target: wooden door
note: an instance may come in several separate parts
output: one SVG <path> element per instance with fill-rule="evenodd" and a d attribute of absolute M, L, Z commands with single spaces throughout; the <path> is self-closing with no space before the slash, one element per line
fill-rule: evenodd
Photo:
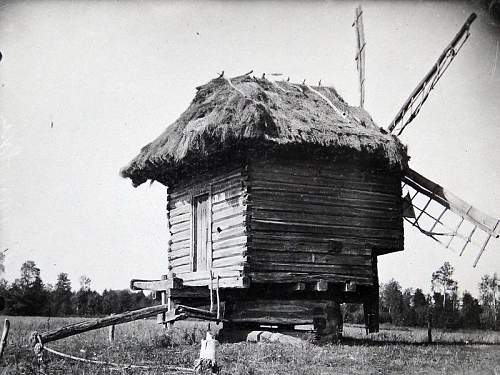
<path fill-rule="evenodd" d="M 194 247 L 193 250 L 193 271 L 203 271 L 208 269 L 208 259 L 209 223 L 210 223 L 209 216 L 210 211 L 209 206 L 209 194 L 203 194 L 194 198 L 193 207 L 194 216 L 193 221 L 194 229 L 193 233 L 194 237 L 193 242 Z"/>

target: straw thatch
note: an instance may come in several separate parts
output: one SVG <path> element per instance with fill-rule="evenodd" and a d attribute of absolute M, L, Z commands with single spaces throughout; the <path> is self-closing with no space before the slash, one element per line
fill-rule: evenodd
<path fill-rule="evenodd" d="M 285 82 L 275 82 L 248 76 L 243 76 L 230 79 L 218 78 L 198 88 L 196 96 L 186 111 L 156 139 L 144 147 L 139 154 L 121 172 L 122 177 L 130 177 L 135 187 L 150 179 L 164 181 L 172 177 L 179 168 L 185 168 L 186 164 L 194 164 L 212 159 L 217 153 L 246 150 L 253 148 L 272 148 L 291 149 L 304 146 L 318 148 L 328 152 L 353 152 L 384 160 L 388 167 L 404 167 L 407 161 L 406 150 L 396 137 L 375 125 L 368 113 L 360 108 L 348 106 L 332 87 L 313 87 Z"/>

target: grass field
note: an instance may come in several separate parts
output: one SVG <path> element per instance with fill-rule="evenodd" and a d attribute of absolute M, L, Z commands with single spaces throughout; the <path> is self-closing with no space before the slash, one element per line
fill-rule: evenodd
<path fill-rule="evenodd" d="M 344 329 L 345 339 L 342 344 L 317 345 L 307 341 L 302 348 L 266 343 L 224 343 L 218 347 L 218 361 L 222 368 L 222 374 L 398 374 L 500 374 L 500 332 L 474 331 L 446 332 L 434 329 L 433 334 L 436 344 L 424 345 L 427 335 L 426 330 L 391 327 L 383 327 L 379 333 L 365 336 L 363 327 L 346 325 Z M 191 368 L 199 353 L 199 343 L 208 328 L 206 323 L 178 322 L 170 332 L 163 331 L 154 320 L 142 320 L 117 326 L 113 344 L 107 341 L 108 329 L 98 330 L 51 343 L 46 346 L 72 355 L 109 362 L 150 365 L 155 368 L 147 370 L 118 368 L 106 365 L 93 365 L 60 358 L 49 353 L 44 354 L 45 364 L 39 368 L 34 354 L 28 343 L 29 333 L 35 330 L 41 332 L 80 320 L 72 318 L 11 317 L 11 331 L 0 371 L 0 375 L 11 374 L 167 374 L 174 373 L 166 370 L 165 365 L 174 365 Z M 306 338 L 313 335 L 305 333 Z"/>

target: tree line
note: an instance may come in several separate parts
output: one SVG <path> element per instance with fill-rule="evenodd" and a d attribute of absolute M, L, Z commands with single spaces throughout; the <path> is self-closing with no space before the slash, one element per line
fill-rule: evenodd
<path fill-rule="evenodd" d="M 3 304 L 0 308 L 2 314 L 9 315 L 38 316 L 104 316 L 154 305 L 154 299 L 141 292 L 132 292 L 128 290 L 104 290 L 101 294 L 91 289 L 91 280 L 86 276 L 81 276 L 79 280 L 80 287 L 76 292 L 72 290 L 72 285 L 67 273 L 59 273 L 55 285 L 45 284 L 41 277 L 40 270 L 33 261 L 27 260 L 21 267 L 20 277 L 10 284 L 4 279 L 0 280 L 0 294 Z"/>
<path fill-rule="evenodd" d="M 433 327 L 454 329 L 461 328 L 479 328 L 500 330 L 500 280 L 497 274 L 483 276 L 479 285 L 479 299 L 473 297 L 467 290 L 458 296 L 458 282 L 453 279 L 454 268 L 446 261 L 442 266 L 431 275 L 431 293 L 425 294 L 421 288 L 408 288 L 403 290 L 399 282 L 393 279 L 381 285 L 379 297 L 379 315 L 381 323 L 390 323 L 401 326 L 427 326 L 430 317 Z M 40 270 L 33 261 L 28 260 L 21 266 L 20 277 L 10 284 L 4 279 L 0 279 L 0 313 L 7 315 L 44 316 L 100 316 L 132 310 L 154 305 L 155 301 L 152 295 L 146 295 L 142 292 L 132 292 L 128 290 L 104 290 L 101 294 L 91 288 L 91 280 L 86 276 L 79 277 L 79 290 L 73 291 L 71 281 L 66 272 L 59 273 L 55 285 L 45 284 L 41 277 Z M 364 323 L 363 305 L 350 304 L 344 306 L 344 318 L 345 322 Z M 0 276 L 3 271 L 3 257 L 0 253 Z"/>
<path fill-rule="evenodd" d="M 380 286 L 379 318 L 381 323 L 390 323 L 400 326 L 411 326 L 426 327 L 430 319 L 433 327 L 453 329 L 463 328 L 468 329 L 476 329 L 480 328 L 500 330 L 500 280 L 497 274 L 483 276 L 479 285 L 479 299 L 475 298 L 468 291 L 464 291 L 460 297 L 457 292 L 459 283 L 453 279 L 454 269 L 449 262 L 445 262 L 439 269 L 432 273 L 431 280 L 431 293 L 426 294 L 419 288 L 408 288 L 403 290 L 400 284 L 394 279 Z M 356 305 L 346 306 L 344 314 L 346 322 L 363 323 L 363 313 L 362 306 Z"/>

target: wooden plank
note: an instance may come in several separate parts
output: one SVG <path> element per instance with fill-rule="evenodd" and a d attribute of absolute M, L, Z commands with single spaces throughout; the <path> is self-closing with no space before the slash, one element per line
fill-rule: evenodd
<path fill-rule="evenodd" d="M 375 192 L 379 192 L 384 194 L 395 193 L 400 189 L 400 177 L 393 174 L 389 175 L 382 181 L 371 181 L 370 175 L 369 177 L 361 179 L 358 178 L 354 180 L 346 176 L 339 175 L 327 176 L 306 175 L 302 176 L 298 176 L 291 173 L 286 166 L 282 168 L 274 170 L 258 170 L 251 173 L 252 181 L 258 181 L 263 183 L 267 181 L 277 183 L 284 181 L 288 183 L 298 184 L 302 186 L 318 187 L 323 188 L 339 187 L 356 190 L 360 189 L 364 191 Z"/>
<path fill-rule="evenodd" d="M 380 202 L 395 203 L 400 204 L 401 196 L 393 193 L 383 193 L 366 191 L 359 189 L 354 189 L 339 187 L 320 187 L 312 185 L 306 185 L 296 184 L 292 182 L 284 182 L 258 181 L 251 181 L 252 193 L 263 191 L 264 192 L 293 192 L 303 194 L 325 196 L 354 199 L 375 200 Z"/>
<path fill-rule="evenodd" d="M 258 262 L 271 261 L 291 263 L 297 263 L 307 265 L 311 264 L 326 265 L 336 265 L 371 266 L 371 255 L 366 256 L 341 255 L 308 253 L 300 252 L 279 252 L 258 250 L 251 248 L 248 252 L 249 263 L 256 261 Z"/>
<path fill-rule="evenodd" d="M 170 226 L 170 233 L 172 234 L 176 234 L 181 232 L 188 231 L 191 229 L 191 222 L 189 221 L 187 222 Z"/>
<path fill-rule="evenodd" d="M 393 249 L 402 249 L 403 243 L 403 235 L 400 239 L 380 238 L 365 236 L 361 237 L 355 233 L 350 233 L 349 235 L 317 233 L 305 232 L 291 232 L 275 230 L 276 231 L 253 230 L 250 239 L 252 243 L 257 243 L 265 249 L 280 251 L 281 247 L 270 247 L 262 243 L 267 241 L 268 239 L 280 241 L 285 244 L 287 240 L 290 248 L 299 251 L 316 251 L 320 252 L 320 249 L 327 249 L 322 252 L 331 252 L 330 241 L 339 241 L 343 244 L 346 254 L 351 254 L 349 248 L 353 248 L 352 252 L 356 251 L 362 247 L 366 247 L 367 244 L 378 249 L 384 248 Z M 310 247 L 306 244 L 310 242 Z M 315 250 L 316 246 L 318 250 Z"/>
<path fill-rule="evenodd" d="M 171 226 L 180 224 L 182 223 L 189 222 L 191 216 L 191 212 L 187 212 L 187 213 L 180 215 L 174 215 L 170 214 L 169 221 L 169 223 Z"/>
<path fill-rule="evenodd" d="M 241 197 L 244 193 L 244 191 L 240 188 L 242 187 L 236 187 L 231 189 L 224 192 L 217 193 L 213 195 L 213 204 L 218 204 L 225 201 L 238 197 Z"/>
<path fill-rule="evenodd" d="M 212 233 L 213 242 L 222 241 L 226 239 L 234 238 L 238 237 L 247 236 L 247 232 L 245 226 L 241 224 L 228 228 L 227 229 L 218 231 L 216 226 L 213 228 Z"/>
<path fill-rule="evenodd" d="M 263 232 L 257 232 L 252 235 L 251 240 L 248 245 L 248 248 L 252 250 L 263 251 L 273 251 L 289 253 L 296 253 L 334 254 L 336 256 L 349 256 L 353 255 L 366 256 L 370 256 L 371 252 L 365 250 L 365 241 L 359 241 L 359 243 L 355 245 L 351 245 L 338 238 L 333 241 L 333 243 L 338 243 L 342 244 L 342 248 L 334 252 L 331 240 L 326 239 L 322 242 L 317 239 L 312 241 L 308 241 L 307 238 L 275 238 L 276 236 L 271 233 Z M 269 233 L 269 237 L 265 236 Z"/>
<path fill-rule="evenodd" d="M 150 280 L 132 279 L 130 283 L 130 290 L 143 290 L 160 291 L 164 291 L 168 289 L 182 287 L 183 283 L 182 279 L 178 278 L 169 278 L 171 279 L 154 280 Z"/>
<path fill-rule="evenodd" d="M 171 209 L 172 208 L 167 208 L 167 210 L 170 216 L 176 216 L 181 215 L 187 213 L 191 213 L 191 209 L 190 205 L 186 204 L 177 208 Z"/>
<path fill-rule="evenodd" d="M 268 201 L 276 200 L 293 203 L 318 204 L 323 204 L 337 206 L 352 206 L 358 208 L 385 209 L 394 209 L 400 207 L 401 202 L 393 202 L 390 204 L 386 201 L 369 198 L 365 198 L 361 199 L 360 197 L 352 198 L 341 196 L 320 195 L 289 191 L 274 191 L 267 189 L 260 189 L 252 190 L 252 197 L 256 199 L 260 199 Z"/>
<path fill-rule="evenodd" d="M 215 241 L 213 245 L 214 252 L 216 250 L 224 249 L 232 247 L 236 247 L 247 244 L 247 238 L 246 236 L 242 236 L 240 237 L 235 237 L 227 239 L 219 240 Z"/>
<path fill-rule="evenodd" d="M 335 215 L 315 214 L 307 212 L 299 212 L 277 211 L 262 209 L 252 209 L 252 220 L 258 220 L 280 222 L 297 222 L 315 225 L 336 226 L 342 226 L 377 229 L 391 229 L 400 224 L 401 218 L 380 218 L 376 219 L 367 217 L 357 216 L 345 216 Z"/>
<path fill-rule="evenodd" d="M 247 257 L 240 253 L 235 255 L 227 257 L 222 258 L 214 259 L 212 264 L 213 268 L 218 268 L 232 266 L 237 266 L 241 265 L 242 266 L 246 263 Z"/>
<path fill-rule="evenodd" d="M 168 258 L 169 260 L 173 260 L 178 259 L 184 257 L 189 257 L 191 252 L 191 251 L 190 247 L 183 247 L 185 248 L 181 248 L 174 251 L 170 251 L 168 254 Z"/>
<path fill-rule="evenodd" d="M 390 218 L 396 219 L 397 218 L 401 219 L 401 210 L 400 206 L 385 205 L 384 207 L 371 207 L 369 203 L 358 205 L 342 200 L 335 203 L 331 202 L 307 202 L 301 199 L 291 200 L 284 199 L 280 196 L 270 199 L 266 199 L 258 195 L 253 195 L 252 201 L 249 205 L 254 209 L 259 210 L 261 209 L 266 210 L 293 212 L 299 212 L 315 214 L 348 216 L 355 217 L 363 217 L 389 219 Z"/>
<path fill-rule="evenodd" d="M 223 210 L 216 212 L 213 213 L 213 218 L 214 222 L 217 222 L 221 221 L 235 217 L 245 215 L 245 211 L 243 206 L 238 206 L 236 207 L 229 207 Z"/>
<path fill-rule="evenodd" d="M 319 279 L 324 279 L 336 283 L 344 283 L 353 280 L 360 285 L 373 285 L 373 277 L 334 274 L 325 273 L 317 272 L 319 273 L 307 272 L 289 272 L 285 271 L 275 272 L 268 272 L 250 271 L 246 274 L 252 279 L 252 283 L 282 283 L 303 282 L 308 283 L 317 281 Z"/>
<path fill-rule="evenodd" d="M 213 225 L 215 229 L 220 228 L 221 230 L 222 231 L 236 226 L 237 225 L 244 225 L 246 220 L 246 213 L 241 213 L 222 220 L 214 220 Z"/>
<path fill-rule="evenodd" d="M 252 261 L 249 265 L 251 271 L 295 272 L 307 272 L 326 273 L 349 276 L 356 276 L 371 277 L 371 267 L 359 266 L 326 265 L 308 264 L 297 264 L 281 262 L 262 262 Z"/>
<path fill-rule="evenodd" d="M 300 160 L 285 160 L 275 158 L 266 160 L 253 161 L 250 165 L 250 177 L 256 172 L 267 171 L 271 173 L 280 173 L 284 171 L 292 176 L 313 177 L 321 177 L 342 178 L 361 182 L 365 181 L 386 183 L 388 176 L 396 176 L 398 173 L 388 173 L 387 169 L 375 168 L 371 165 L 360 163 L 356 164 L 356 169 L 352 168 L 352 163 L 348 162 L 340 162 L 330 163 L 322 161 L 314 161 L 302 159 Z"/>
<path fill-rule="evenodd" d="M 322 225 L 299 222 L 290 222 L 266 220 L 252 220 L 252 230 L 275 231 L 309 233 L 333 235 L 340 236 L 358 237 L 382 238 L 398 240 L 402 238 L 402 230 L 394 229 L 374 229 L 366 227 L 362 227 L 354 228 L 350 226 L 332 225 Z"/>
<path fill-rule="evenodd" d="M 218 259 L 232 256 L 239 255 L 238 254 L 243 256 L 247 254 L 247 250 L 246 246 L 238 246 L 234 247 L 231 247 L 219 250 L 214 251 L 213 255 L 213 259 Z"/>
<path fill-rule="evenodd" d="M 188 228 L 188 229 L 175 233 L 170 233 L 171 235 L 171 239 L 172 243 L 178 243 L 186 241 L 189 241 L 189 245 L 191 242 L 190 243 L 191 237 L 191 228 Z"/>
<path fill-rule="evenodd" d="M 97 329 L 141 319 L 147 318 L 156 315 L 160 313 L 167 312 L 168 306 L 164 304 L 126 312 L 107 317 L 84 321 L 72 324 L 53 330 L 39 334 L 42 344 L 47 343 Z M 172 316 L 176 313 L 172 311 Z M 35 345 L 36 341 L 31 344 Z"/>

